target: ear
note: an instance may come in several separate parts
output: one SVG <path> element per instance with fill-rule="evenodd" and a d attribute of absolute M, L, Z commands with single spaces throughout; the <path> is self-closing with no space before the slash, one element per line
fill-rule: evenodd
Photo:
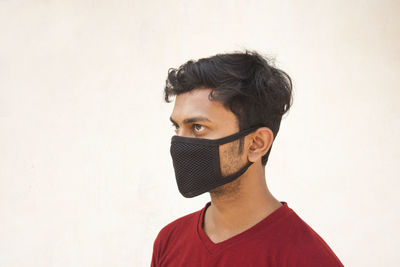
<path fill-rule="evenodd" d="M 267 127 L 261 127 L 251 134 L 250 137 L 251 137 L 249 145 L 248 156 L 249 161 L 254 162 L 261 160 L 262 156 L 263 156 L 267 153 L 273 142 L 274 138 L 274 136 L 272 130 Z"/>

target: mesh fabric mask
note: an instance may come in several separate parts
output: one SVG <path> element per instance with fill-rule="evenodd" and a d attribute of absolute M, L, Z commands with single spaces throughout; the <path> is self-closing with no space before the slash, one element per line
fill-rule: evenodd
<path fill-rule="evenodd" d="M 172 157 L 176 180 L 180 193 L 185 197 L 189 198 L 197 196 L 220 186 L 231 182 L 241 176 L 253 162 L 249 162 L 238 171 L 230 175 L 223 177 L 221 173 L 219 151 L 219 146 L 233 141 L 245 136 L 261 127 L 267 125 L 258 125 L 253 127 L 243 130 L 231 135 L 218 139 L 210 139 L 183 137 L 175 135 L 171 138 L 171 143 L 170 152 Z"/>

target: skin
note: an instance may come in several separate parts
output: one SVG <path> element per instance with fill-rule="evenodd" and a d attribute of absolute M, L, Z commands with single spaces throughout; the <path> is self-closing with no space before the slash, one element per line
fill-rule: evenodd
<path fill-rule="evenodd" d="M 210 191 L 211 205 L 205 210 L 203 229 L 213 243 L 219 243 L 247 230 L 268 216 L 282 205 L 268 190 L 265 177 L 265 167 L 261 162 L 262 156 L 267 153 L 273 141 L 273 133 L 268 127 L 262 127 L 245 137 L 243 152 L 239 155 L 239 139 L 220 146 L 221 172 L 225 176 L 235 172 L 242 168 L 249 161 L 254 162 L 243 175 L 230 183 L 221 186 Z M 239 132 L 239 125 L 236 116 L 220 102 L 209 100 L 210 89 L 200 88 L 176 96 L 171 119 L 175 127 L 175 133 L 179 136 L 212 139 L 217 139 Z"/>

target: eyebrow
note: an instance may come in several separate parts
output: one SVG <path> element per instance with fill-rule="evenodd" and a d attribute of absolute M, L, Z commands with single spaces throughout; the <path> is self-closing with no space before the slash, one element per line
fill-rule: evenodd
<path fill-rule="evenodd" d="M 198 116 L 196 117 L 188 118 L 183 120 L 183 124 L 186 124 L 195 122 L 204 121 L 210 122 L 212 121 L 207 118 L 202 116 Z M 170 121 L 176 125 L 178 124 L 171 118 L 173 117 L 170 117 Z"/>

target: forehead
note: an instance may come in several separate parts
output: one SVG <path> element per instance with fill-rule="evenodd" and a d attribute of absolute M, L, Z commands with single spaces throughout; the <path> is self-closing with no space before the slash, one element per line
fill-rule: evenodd
<path fill-rule="evenodd" d="M 226 122 L 230 121 L 234 122 L 236 121 L 236 117 L 230 110 L 225 108 L 221 102 L 213 101 L 208 99 L 211 89 L 196 89 L 189 92 L 184 93 L 176 96 L 175 101 L 174 108 L 171 116 L 174 120 L 178 122 L 182 121 L 187 118 L 197 116 L 203 116 L 208 118 L 213 122 Z"/>

